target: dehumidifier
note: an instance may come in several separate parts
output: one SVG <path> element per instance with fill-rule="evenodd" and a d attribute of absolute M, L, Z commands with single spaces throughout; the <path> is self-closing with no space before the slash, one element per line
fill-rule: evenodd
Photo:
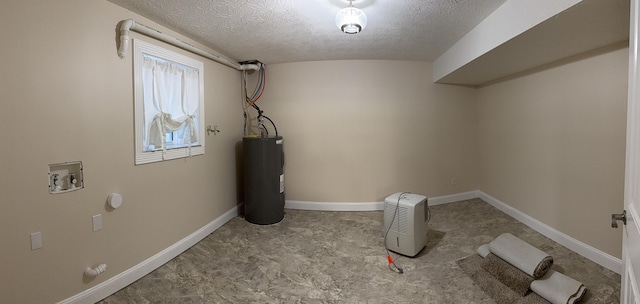
<path fill-rule="evenodd" d="M 390 195 L 385 199 L 384 208 L 385 245 L 387 249 L 403 255 L 412 257 L 418 254 L 426 244 L 428 229 L 428 224 L 430 217 L 428 206 L 428 197 L 421 195 L 401 192 Z"/>

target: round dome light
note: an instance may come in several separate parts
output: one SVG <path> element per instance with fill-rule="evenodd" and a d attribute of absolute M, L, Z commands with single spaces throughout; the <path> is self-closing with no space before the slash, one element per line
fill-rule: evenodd
<path fill-rule="evenodd" d="M 350 5 L 350 6 L 339 11 L 336 16 L 336 24 L 339 29 L 345 33 L 350 34 L 356 34 L 362 31 L 366 27 L 367 23 L 367 17 L 365 13 L 361 10 Z"/>

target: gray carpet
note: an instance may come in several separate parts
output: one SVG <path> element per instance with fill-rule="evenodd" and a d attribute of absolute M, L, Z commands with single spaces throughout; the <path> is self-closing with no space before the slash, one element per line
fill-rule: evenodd
<path fill-rule="evenodd" d="M 562 267 L 561 272 L 582 282 L 590 289 L 581 303 L 619 303 L 620 276 L 582 257 L 532 230 L 479 199 L 475 199 L 431 207 L 432 219 L 426 248 L 414 258 L 393 255 L 397 264 L 405 269 L 404 275 L 389 271 L 383 244 L 383 211 L 367 212 L 331 212 L 286 210 L 285 218 L 281 223 L 265 226 L 250 224 L 240 217 L 235 218 L 182 254 L 143 278 L 100 302 L 104 304 L 133 303 L 496 303 L 455 262 L 474 253 L 478 246 L 489 242 L 503 232 L 509 232 L 553 256 L 555 264 Z"/>
<path fill-rule="evenodd" d="M 472 255 L 458 261 L 457 263 L 468 276 L 473 279 L 474 283 L 478 286 L 498 304 L 548 304 L 549 302 L 536 294 L 531 292 L 527 293 L 524 295 L 519 294 L 502 283 L 488 272 L 483 269 L 482 265 L 483 259 L 478 255 Z"/>
<path fill-rule="evenodd" d="M 514 266 L 503 260 L 494 254 L 490 253 L 487 257 L 482 260 L 481 264 L 481 268 L 504 284 L 520 296 L 525 296 L 529 291 L 530 286 L 534 279 L 533 277 L 523 272 Z M 459 266 L 460 262 L 458 262 Z"/>

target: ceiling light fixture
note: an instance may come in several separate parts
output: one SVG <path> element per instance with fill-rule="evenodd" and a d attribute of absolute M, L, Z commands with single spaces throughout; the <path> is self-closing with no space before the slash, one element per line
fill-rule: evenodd
<path fill-rule="evenodd" d="M 367 17 L 365 13 L 361 10 L 352 5 L 353 0 L 349 0 L 349 6 L 339 11 L 336 16 L 336 24 L 341 31 L 348 34 L 356 34 L 360 32 L 364 29 L 367 24 Z"/>

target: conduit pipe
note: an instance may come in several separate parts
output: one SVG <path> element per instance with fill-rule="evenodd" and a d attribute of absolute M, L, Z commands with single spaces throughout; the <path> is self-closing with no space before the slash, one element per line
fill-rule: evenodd
<path fill-rule="evenodd" d="M 205 51 L 193 45 L 179 39 L 163 33 L 157 30 L 137 22 L 132 19 L 122 20 L 120 27 L 120 46 L 118 50 L 118 54 L 120 58 L 124 58 L 127 52 L 129 45 L 129 31 L 134 31 L 159 40 L 180 48 L 202 56 L 240 71 L 245 70 L 259 70 L 260 67 L 256 64 L 240 64 L 217 54 Z"/>

